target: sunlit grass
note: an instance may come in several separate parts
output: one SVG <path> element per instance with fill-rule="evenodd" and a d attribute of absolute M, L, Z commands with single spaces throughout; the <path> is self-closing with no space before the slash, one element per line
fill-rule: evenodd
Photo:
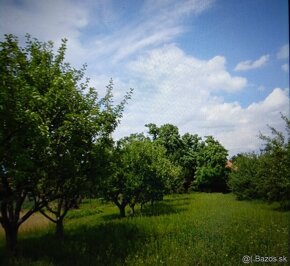
<path fill-rule="evenodd" d="M 243 255 L 277 256 L 287 256 L 289 234 L 288 230 L 289 218 L 289 212 L 278 212 L 273 206 L 258 202 L 244 202 L 236 201 L 232 195 L 196 193 L 195 194 L 177 195 L 166 197 L 164 201 L 159 203 L 152 208 L 147 205 L 142 214 L 138 208 L 135 218 L 128 215 L 125 219 L 118 219 L 118 209 L 113 204 L 103 204 L 95 200 L 87 200 L 82 204 L 81 209 L 72 211 L 68 216 L 65 223 L 66 237 L 65 242 L 57 242 L 54 238 L 52 226 L 37 214 L 29 220 L 20 232 L 20 248 L 22 257 L 11 265 L 170 265 L 243 265 L 242 260 Z M 3 242 L 0 247 L 3 251 Z"/>

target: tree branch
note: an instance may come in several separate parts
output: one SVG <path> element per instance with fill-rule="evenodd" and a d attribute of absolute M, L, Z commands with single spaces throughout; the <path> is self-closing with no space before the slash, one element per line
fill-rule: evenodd
<path fill-rule="evenodd" d="M 15 216 L 17 219 L 18 220 L 21 209 L 22 206 L 27 194 L 27 192 L 23 192 L 22 198 L 21 196 L 18 201 L 16 203 L 15 209 L 14 213 L 15 211 Z"/>
<path fill-rule="evenodd" d="M 57 216 L 58 212 L 57 214 L 57 211 L 55 211 L 50 207 L 47 205 L 49 204 L 45 205 L 45 209 L 46 207 L 48 211 Z"/>
<path fill-rule="evenodd" d="M 35 212 L 36 212 L 35 208 L 34 208 L 30 210 L 26 213 L 26 214 L 19 219 L 17 223 L 19 227 L 24 221 L 25 221 Z"/>
<path fill-rule="evenodd" d="M 45 211 L 41 210 L 38 211 L 49 220 L 54 223 L 58 222 L 45 213 Z"/>

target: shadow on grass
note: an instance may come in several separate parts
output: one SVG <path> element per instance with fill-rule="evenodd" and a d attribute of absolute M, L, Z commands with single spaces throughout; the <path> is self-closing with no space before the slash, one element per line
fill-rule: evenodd
<path fill-rule="evenodd" d="M 163 201 L 166 202 L 178 202 L 188 200 L 192 200 L 192 198 L 191 198 L 185 194 L 185 195 L 172 196 L 172 197 L 164 199 Z"/>
<path fill-rule="evenodd" d="M 142 210 L 142 211 L 137 212 L 137 215 L 144 216 L 158 216 L 165 215 L 178 214 L 186 210 L 184 209 L 186 208 L 181 208 L 179 207 L 177 208 L 171 204 L 169 204 L 165 202 L 158 202 L 153 205 L 154 206 L 146 205 L 144 206 Z"/>
<path fill-rule="evenodd" d="M 79 266 L 88 265 L 124 265 L 124 261 L 128 255 L 132 254 L 142 247 L 146 235 L 140 231 L 136 226 L 129 223 L 119 222 L 108 223 L 99 225 L 95 227 L 81 226 L 76 229 L 68 231 L 63 241 L 57 241 L 52 233 L 39 237 L 31 237 L 23 239 L 19 242 L 20 250 L 20 256 L 16 262 L 8 262 L 4 265 L 81 265 Z"/>
<path fill-rule="evenodd" d="M 121 218 L 118 212 L 117 206 L 116 208 L 116 213 L 105 215 L 101 216 L 100 218 L 107 222 L 108 221 L 109 221 L 120 219 L 124 219 L 122 218 Z"/>
<path fill-rule="evenodd" d="M 61 241 L 56 240 L 52 231 L 44 235 L 39 236 L 39 234 L 35 235 L 31 234 L 19 240 L 20 256 L 16 261 L 10 263 L 4 258 L 0 264 L 17 266 L 40 265 L 50 266 L 55 265 L 104 265 L 113 266 L 124 265 L 127 257 L 135 253 L 143 247 L 147 237 L 146 233 L 139 228 L 133 223 L 126 222 L 127 218 L 120 220 L 117 207 L 116 208 L 116 213 L 108 215 L 102 215 L 100 218 L 106 222 L 96 225 L 85 225 L 75 226 L 74 229 L 65 227 L 65 239 Z M 176 214 L 186 211 L 186 208 L 177 207 L 169 202 L 158 202 L 151 206 L 148 204 L 144 206 L 142 212 L 137 208 L 135 216 L 156 216 Z M 82 217 L 84 213 L 90 217 L 90 213 L 83 212 L 77 213 L 74 218 Z"/>
<path fill-rule="evenodd" d="M 137 208 L 134 215 L 129 214 L 131 213 L 126 213 L 127 217 L 133 217 L 131 218 L 142 216 L 150 217 L 153 216 L 158 216 L 165 215 L 178 214 L 185 211 L 187 209 L 179 207 L 177 208 L 176 209 L 177 205 L 173 206 L 172 205 L 165 202 L 164 201 L 166 200 L 159 202 L 155 203 L 152 207 L 150 204 L 146 204 L 141 211 L 140 208 Z M 118 213 L 113 214 L 105 215 L 104 215 L 100 218 L 106 221 L 111 221 L 119 219 L 121 219 Z M 186 205 L 186 203 L 184 204 L 180 204 L 180 206 L 185 205 Z M 116 210 L 117 212 L 117 208 L 116 206 Z"/>

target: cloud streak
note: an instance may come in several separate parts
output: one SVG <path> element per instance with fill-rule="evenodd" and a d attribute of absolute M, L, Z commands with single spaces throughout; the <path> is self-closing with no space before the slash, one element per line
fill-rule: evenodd
<path fill-rule="evenodd" d="M 284 72 L 288 73 L 289 71 L 289 65 L 287 62 L 285 65 L 284 63 L 281 67 Z"/>
<path fill-rule="evenodd" d="M 237 71 L 245 71 L 259 68 L 265 65 L 268 61 L 270 57 L 271 56 L 267 54 L 262 56 L 258 59 L 254 61 L 253 60 L 249 60 L 243 61 L 237 64 L 234 70 Z"/>
<path fill-rule="evenodd" d="M 70 38 L 78 38 L 80 34 L 80 30 L 88 25 L 88 10 L 81 5 L 76 3 L 72 4 L 72 2 L 67 0 L 59 1 L 55 0 L 47 1 L 29 0 L 31 1 L 24 1 L 20 4 L 15 4 L 14 1 L 2 1 L 0 10 L 1 22 L 0 32 L 3 34 L 6 33 L 12 33 L 18 36 L 22 36 L 28 33 L 34 34 L 34 36 L 43 40 L 51 39 L 55 41 L 67 36 Z"/>
<path fill-rule="evenodd" d="M 108 55 L 112 56 L 113 63 L 117 63 L 145 49 L 150 49 L 171 41 L 184 32 L 185 32 L 185 28 L 182 23 L 189 15 L 193 14 L 197 15 L 211 7 L 213 1 L 208 0 L 204 1 L 198 0 L 176 1 L 162 1 L 164 0 L 154 1 L 149 0 L 144 3 L 140 16 L 136 21 L 129 23 L 123 27 L 119 27 L 118 30 L 102 38 L 96 38 L 96 49 L 100 57 Z"/>
<path fill-rule="evenodd" d="M 288 59 L 289 57 L 289 44 L 286 44 L 282 46 L 277 53 L 277 59 Z"/>

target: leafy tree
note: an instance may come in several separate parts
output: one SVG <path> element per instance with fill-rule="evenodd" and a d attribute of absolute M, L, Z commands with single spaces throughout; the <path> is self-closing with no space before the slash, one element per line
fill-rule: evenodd
<path fill-rule="evenodd" d="M 171 124 L 165 124 L 159 127 L 159 129 L 155 124 L 150 124 L 144 125 L 149 128 L 148 132 L 152 137 L 153 141 L 155 141 L 161 145 L 165 147 L 167 156 L 169 157 L 172 162 L 178 162 L 178 161 L 180 157 L 180 153 L 182 146 L 182 141 L 177 127 Z"/>
<path fill-rule="evenodd" d="M 144 126 L 148 127 L 148 132 L 151 137 L 153 142 L 164 147 L 166 151 L 166 155 L 169 160 L 175 165 L 181 169 L 182 167 L 179 177 L 174 178 L 174 180 L 171 184 L 171 191 L 180 192 L 184 190 L 183 186 L 187 182 L 183 180 L 186 179 L 185 175 L 187 174 L 187 170 L 185 164 L 187 164 L 185 156 L 186 156 L 188 147 L 184 145 L 183 140 L 182 140 L 177 127 L 171 124 L 165 124 L 159 127 L 155 124 L 151 123 Z"/>
<path fill-rule="evenodd" d="M 228 151 L 216 140 L 212 136 L 208 136 L 204 142 L 202 143 L 202 147 L 198 155 L 197 161 L 197 165 L 194 184 L 199 190 L 206 191 L 219 191 L 223 192 L 227 191 L 227 181 L 228 171 L 225 167 L 227 160 Z"/>
<path fill-rule="evenodd" d="M 141 184 L 134 192 L 134 197 L 130 203 L 132 207 L 136 203 L 141 203 L 142 205 L 147 202 L 151 202 L 151 206 L 156 201 L 162 200 L 164 195 L 169 193 L 175 189 L 174 186 L 180 175 L 180 169 L 173 164 L 166 156 L 166 151 L 163 147 L 156 143 L 153 143 L 148 140 L 140 142 L 134 142 L 126 148 L 126 154 L 129 155 L 128 161 L 131 163 L 131 170 L 135 176 L 138 176 Z"/>
<path fill-rule="evenodd" d="M 282 115 L 281 116 L 285 123 L 285 133 L 279 131 L 274 128 L 269 126 L 270 131 L 271 129 L 272 136 L 266 136 L 261 133 L 259 137 L 265 142 L 265 144 L 260 156 L 260 166 L 259 170 L 260 184 L 260 192 L 263 198 L 270 202 L 276 201 L 280 202 L 282 209 L 290 209 L 290 175 L 289 171 L 290 163 L 290 121 L 286 116 Z"/>
<path fill-rule="evenodd" d="M 94 166 L 92 166 L 93 160 L 92 156 L 96 150 L 93 146 L 105 145 L 105 141 L 109 141 L 109 136 L 117 125 L 117 120 L 121 115 L 125 101 L 115 108 L 112 104 L 112 80 L 108 86 L 107 96 L 99 101 L 96 101 L 96 94 L 92 88 L 85 97 L 80 97 L 76 102 L 77 96 L 66 99 L 68 92 L 67 90 L 65 95 L 58 96 L 63 98 L 62 110 L 66 110 L 66 115 L 60 119 L 58 127 L 51 132 L 50 137 L 51 151 L 47 164 L 50 168 L 46 171 L 50 174 L 46 185 L 57 200 L 47 203 L 44 209 L 40 210 L 43 215 L 56 224 L 56 234 L 59 238 L 63 238 L 63 220 L 69 209 L 71 209 L 78 200 L 87 193 L 89 179 L 97 180 L 92 174 Z M 48 211 L 53 215 L 47 215 Z M 73 102 L 74 107 L 70 106 Z M 44 195 L 48 194 L 45 191 Z"/>
<path fill-rule="evenodd" d="M 5 231 L 7 251 L 12 255 L 16 254 L 17 235 L 19 226 L 31 216 L 36 211 L 42 207 L 44 203 L 43 198 L 39 197 L 36 192 L 37 186 L 42 179 L 46 177 L 45 172 L 40 168 L 43 163 L 47 146 L 49 142 L 48 133 L 48 129 L 44 115 L 43 100 L 38 89 L 42 90 L 44 81 L 34 72 L 36 67 L 36 61 L 42 60 L 46 63 L 51 59 L 46 52 L 38 55 L 36 44 L 33 44 L 28 38 L 27 48 L 21 48 L 19 47 L 17 38 L 11 35 L 6 35 L 4 41 L 0 43 L 0 70 L 1 76 L 0 91 L 1 95 L 0 100 L 0 170 L 0 213 L 0 221 Z M 24 215 L 20 215 L 23 204 L 28 195 L 33 199 L 33 206 Z M 43 70 L 39 68 L 39 73 Z"/>
<path fill-rule="evenodd" d="M 45 215 L 56 222 L 58 235 L 62 235 L 62 221 L 71 205 L 83 192 L 83 187 L 90 171 L 90 160 L 93 147 L 98 140 L 107 138 L 117 125 L 126 101 L 130 96 L 130 92 L 120 104 L 113 108 L 112 101 L 112 81 L 109 86 L 107 95 L 97 102 L 97 94 L 93 88 L 88 88 L 88 79 L 83 83 L 84 69 L 76 70 L 64 61 L 66 46 L 65 39 L 55 56 L 52 42 L 42 43 L 27 36 L 26 47 L 20 48 L 17 38 L 11 35 L 7 35 L 4 42 L 1 42 L 0 59 L 1 76 L 0 119 L 1 126 L 0 133 L 1 148 L 0 159 L 0 204 L 1 212 L 0 221 L 5 231 L 7 248 L 12 255 L 16 254 L 17 234 L 19 226 L 35 212 L 39 210 Z M 28 199 L 33 203 L 31 209 L 21 216 L 23 202 Z M 45 213 L 45 210 L 50 211 L 55 215 L 55 219 Z"/>
<path fill-rule="evenodd" d="M 234 170 L 231 172 L 229 180 L 229 185 L 231 189 L 236 195 L 238 199 L 249 199 L 256 198 L 263 199 L 269 202 L 279 201 L 282 209 L 290 209 L 290 177 L 289 173 L 290 159 L 290 149 L 289 145 L 290 131 L 290 126 L 289 119 L 282 115 L 282 119 L 285 120 L 287 137 L 286 135 L 272 127 L 269 127 L 273 136 L 266 136 L 262 134 L 259 136 L 265 143 L 264 147 L 259 155 L 240 155 L 236 160 L 234 164 L 235 166 Z"/>
<path fill-rule="evenodd" d="M 114 164 L 112 173 L 108 178 L 104 180 L 103 191 L 103 195 L 105 198 L 114 202 L 119 209 L 121 218 L 125 216 L 125 208 L 129 204 L 134 214 L 134 206 L 139 203 L 143 205 L 145 203 L 149 201 L 153 204 L 154 201 L 161 200 L 164 194 L 170 190 L 170 181 L 179 175 L 179 169 L 172 164 L 166 157 L 164 148 L 156 143 L 153 143 L 142 135 L 134 134 L 119 141 L 114 153 Z"/>
<path fill-rule="evenodd" d="M 197 134 L 193 135 L 187 133 L 182 136 L 182 148 L 180 162 L 181 167 L 182 165 L 184 182 L 183 185 L 185 191 L 188 191 L 192 185 L 193 181 L 194 181 L 195 175 L 197 169 L 198 161 L 198 157 L 201 150 L 202 145 L 201 144 L 201 139 Z"/>
<path fill-rule="evenodd" d="M 236 196 L 238 200 L 251 199 L 258 198 L 259 192 L 259 184 L 257 181 L 258 169 L 260 168 L 259 155 L 252 153 L 247 154 L 239 154 L 239 156 L 236 156 L 234 162 L 234 167 L 230 174 L 228 184 L 232 191 Z"/>

